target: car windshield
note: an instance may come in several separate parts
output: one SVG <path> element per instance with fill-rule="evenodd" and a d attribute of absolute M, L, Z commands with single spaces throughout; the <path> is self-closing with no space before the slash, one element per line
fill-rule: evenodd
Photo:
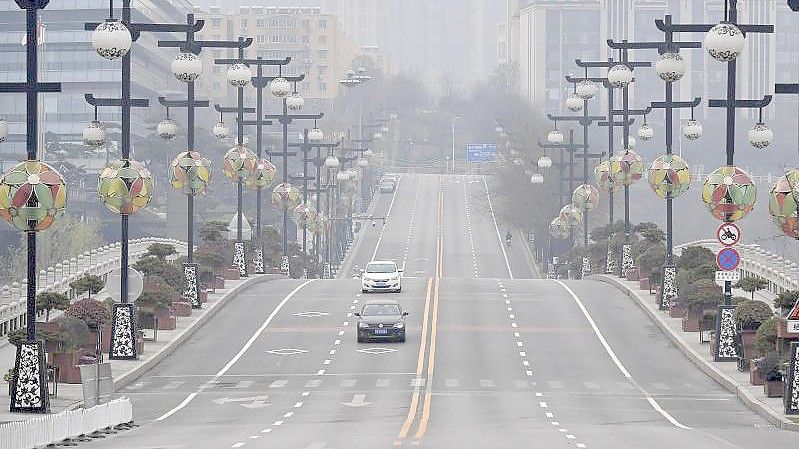
<path fill-rule="evenodd" d="M 362 314 L 364 316 L 396 316 L 400 315 L 400 311 L 399 306 L 391 304 L 370 304 L 363 307 Z"/>
<path fill-rule="evenodd" d="M 395 264 L 391 263 L 382 263 L 380 264 L 371 264 L 367 265 L 366 269 L 366 273 L 392 273 L 397 271 Z"/>

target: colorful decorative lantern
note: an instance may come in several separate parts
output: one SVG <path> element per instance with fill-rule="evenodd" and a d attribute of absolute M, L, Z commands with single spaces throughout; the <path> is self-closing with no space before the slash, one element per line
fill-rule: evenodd
<path fill-rule="evenodd" d="M 210 161 L 202 156 L 198 151 L 186 151 L 180 153 L 171 163 L 169 167 L 169 180 L 173 188 L 180 190 L 185 194 L 194 196 L 205 193 L 211 180 Z"/>
<path fill-rule="evenodd" d="M 184 82 L 192 82 L 199 78 L 202 72 L 203 68 L 202 60 L 194 54 L 189 52 L 180 52 L 171 64 L 171 70 L 177 80 Z"/>
<path fill-rule="evenodd" d="M 552 220 L 549 227 L 550 233 L 553 237 L 562 239 L 570 237 L 570 227 L 566 225 L 560 217 L 556 217 L 556 218 Z"/>
<path fill-rule="evenodd" d="M 572 204 L 579 209 L 583 211 L 590 211 L 596 208 L 599 203 L 599 192 L 595 187 L 588 184 L 582 184 L 575 189 L 572 196 Z"/>
<path fill-rule="evenodd" d="M 611 190 L 615 192 L 621 187 L 621 184 L 614 184 L 610 178 L 610 160 L 602 160 L 594 169 L 594 175 L 595 181 L 598 187 L 604 191 Z"/>
<path fill-rule="evenodd" d="M 684 75 L 686 71 L 686 63 L 680 54 L 675 52 L 667 52 L 658 56 L 655 64 L 655 68 L 658 75 L 663 81 L 670 82 L 675 82 L 680 80 Z"/>
<path fill-rule="evenodd" d="M 578 227 L 582 222 L 583 217 L 580 209 L 574 205 L 570 204 L 565 206 L 561 209 L 559 213 L 559 217 L 563 222 L 563 223 L 572 228 Z"/>
<path fill-rule="evenodd" d="M 246 87 L 251 82 L 252 74 L 249 66 L 241 63 L 236 63 L 228 66 L 227 76 L 227 80 L 230 85 L 237 88 Z"/>
<path fill-rule="evenodd" d="M 671 155 L 667 154 L 659 157 L 654 160 L 649 168 L 648 179 L 650 186 L 657 195 L 664 198 L 670 197 L 675 198 L 683 194 L 689 189 L 691 182 L 691 175 L 690 170 L 685 160 L 676 155 Z"/>
<path fill-rule="evenodd" d="M 640 156 L 632 150 L 628 150 L 621 154 L 610 159 L 610 178 L 612 183 L 616 184 L 620 184 L 624 186 L 630 186 L 642 177 L 644 169 L 644 165 Z"/>
<path fill-rule="evenodd" d="M 0 177 L 0 217 L 7 221 L 20 231 L 40 231 L 49 228 L 64 212 L 67 200 L 67 189 L 65 181 L 62 175 L 46 163 L 34 160 L 19 163 Z"/>
<path fill-rule="evenodd" d="M 234 182 L 246 181 L 246 179 L 255 168 L 257 163 L 257 156 L 249 149 L 242 145 L 238 145 L 232 148 L 225 154 L 224 159 L 223 173 L 225 177 Z"/>
<path fill-rule="evenodd" d="M 715 59 L 722 62 L 730 62 L 734 60 L 739 56 L 743 49 L 745 44 L 745 36 L 737 26 L 731 23 L 725 23 L 723 22 L 716 25 L 709 30 L 706 35 L 704 45 L 710 55 Z"/>
<path fill-rule="evenodd" d="M 722 166 L 710 174 L 703 184 L 702 199 L 713 216 L 720 220 L 733 222 L 745 217 L 754 207 L 756 200 L 756 186 L 751 176 L 744 170 L 736 166 Z"/>
<path fill-rule="evenodd" d="M 254 169 L 245 180 L 245 184 L 248 188 L 255 189 L 259 189 L 267 187 L 274 181 L 277 169 L 269 160 L 263 159 L 259 159 Z"/>
<path fill-rule="evenodd" d="M 775 225 L 786 235 L 795 239 L 799 239 L 799 169 L 793 169 L 778 179 L 771 188 L 769 196 L 769 212 L 773 219 Z"/>
<path fill-rule="evenodd" d="M 132 40 L 131 35 L 127 27 L 121 22 L 117 20 L 101 22 L 94 30 L 91 37 L 92 46 L 99 55 L 109 60 L 116 60 L 126 55 L 130 49 L 132 44 Z"/>
<path fill-rule="evenodd" d="M 315 220 L 316 214 L 314 210 L 310 206 L 306 204 L 300 204 L 294 209 L 293 214 L 296 222 L 299 227 L 308 227 Z"/>
<path fill-rule="evenodd" d="M 127 159 L 123 159 L 112 162 L 101 171 L 98 181 L 98 194 L 104 205 L 112 212 L 123 215 L 132 215 L 149 204 L 152 198 L 154 185 L 151 173 L 140 162 Z"/>
<path fill-rule="evenodd" d="M 275 187 L 272 194 L 272 204 L 278 207 L 295 208 L 299 203 L 301 196 L 300 190 L 289 183 L 285 182 Z"/>

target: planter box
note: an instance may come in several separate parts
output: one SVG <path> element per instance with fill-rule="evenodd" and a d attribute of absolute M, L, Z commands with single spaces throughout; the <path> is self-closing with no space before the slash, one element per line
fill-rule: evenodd
<path fill-rule="evenodd" d="M 111 331 L 111 325 L 106 323 L 103 327 L 101 338 L 102 337 L 101 345 L 103 353 L 107 353 L 110 351 Z"/>
<path fill-rule="evenodd" d="M 80 374 L 80 370 L 78 366 L 79 357 L 78 353 L 73 351 L 74 352 L 57 352 L 51 354 L 51 362 L 53 365 L 58 367 L 58 383 L 76 384 L 81 384 Z"/>
<path fill-rule="evenodd" d="M 750 364 L 750 383 L 756 386 L 765 385 L 765 378 L 761 372 L 757 369 L 757 365 L 753 360 Z"/>
<path fill-rule="evenodd" d="M 628 281 L 639 281 L 640 277 L 640 272 L 638 268 L 630 268 L 625 272 L 625 276 Z"/>
<path fill-rule="evenodd" d="M 699 332 L 700 324 L 700 320 L 694 314 L 686 313 L 682 319 L 682 328 L 683 332 Z"/>
<path fill-rule="evenodd" d="M 229 268 L 224 271 L 224 279 L 227 280 L 239 280 L 240 278 L 240 273 L 238 269 L 234 268 Z"/>
<path fill-rule="evenodd" d="M 766 381 L 764 384 L 764 392 L 767 397 L 772 398 L 776 398 L 783 397 L 784 391 L 784 382 L 781 380 L 777 381 Z"/>
<path fill-rule="evenodd" d="M 739 332 L 741 337 L 742 344 L 743 350 L 743 358 L 748 359 L 752 359 L 761 356 L 756 346 L 756 331 L 752 330 L 743 330 Z"/>
<path fill-rule="evenodd" d="M 214 289 L 224 289 L 225 287 L 225 278 L 221 276 L 216 276 L 215 279 L 213 286 Z"/>
<path fill-rule="evenodd" d="M 669 310 L 669 314 L 671 318 L 684 318 L 686 314 L 686 310 L 677 304 L 675 304 L 670 306 Z"/>
<path fill-rule="evenodd" d="M 163 316 L 158 316 L 158 330 L 172 330 L 176 329 L 176 317 L 171 315 L 167 315 Z"/>
<path fill-rule="evenodd" d="M 180 317 L 186 317 L 191 316 L 192 311 L 190 303 L 181 301 L 172 301 L 172 309 L 175 316 Z"/>
<path fill-rule="evenodd" d="M 208 291 L 206 290 L 201 290 L 199 293 L 199 298 L 201 303 L 206 303 L 208 300 Z"/>
<path fill-rule="evenodd" d="M 649 278 L 640 278 L 639 281 L 639 289 L 641 290 L 645 290 L 650 291 L 651 289 Z"/>

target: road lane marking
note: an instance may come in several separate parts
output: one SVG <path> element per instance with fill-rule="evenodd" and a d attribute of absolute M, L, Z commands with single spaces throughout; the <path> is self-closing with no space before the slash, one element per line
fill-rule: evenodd
<path fill-rule="evenodd" d="M 371 262 L 375 260 L 386 228 L 387 226 L 396 197 L 399 190 L 399 187 L 403 178 L 404 177 L 400 176 L 396 183 L 395 187 L 389 207 L 385 215 L 385 219 L 379 234 L 377 242 L 376 242 L 374 251 L 371 258 Z"/>
<path fill-rule="evenodd" d="M 581 300 L 573 290 L 560 280 L 554 280 L 559 284 L 568 292 L 581 311 L 593 330 L 597 338 L 611 359 L 625 378 L 629 379 L 638 389 L 655 411 L 659 413 L 668 421 L 676 427 L 687 430 L 692 429 L 678 421 L 658 404 L 649 392 L 644 389 L 635 381 L 630 373 L 624 366 L 613 350 L 610 346 Z"/>
<path fill-rule="evenodd" d="M 423 319 L 423 324 L 421 336 L 421 341 L 417 364 L 416 377 L 421 377 L 424 364 L 424 359 L 426 348 L 428 329 L 428 324 L 430 301 L 432 291 L 433 279 L 429 278 L 427 286 Z M 420 388 L 417 384 L 414 389 L 408 414 L 406 419 L 402 426 L 398 436 L 401 439 L 406 437 L 415 418 L 418 406 L 419 398 Z"/>
<path fill-rule="evenodd" d="M 509 276 L 509 279 L 514 279 L 512 272 L 505 249 L 505 244 L 500 233 L 496 219 L 490 195 L 490 193 L 485 176 L 482 174 L 482 179 L 484 184 L 489 206 L 490 211 L 495 228 L 499 243 L 499 246 L 502 252 L 503 256 Z"/>
<path fill-rule="evenodd" d="M 284 298 L 273 310 L 267 318 L 246 343 L 242 347 L 238 352 L 214 377 L 210 382 L 218 382 L 246 352 L 252 345 L 263 333 L 284 306 L 302 289 L 314 280 L 308 280 L 298 286 L 287 295 Z M 167 412 L 154 420 L 161 421 L 166 419 L 184 408 L 198 395 L 200 390 L 190 394 L 177 406 Z"/>

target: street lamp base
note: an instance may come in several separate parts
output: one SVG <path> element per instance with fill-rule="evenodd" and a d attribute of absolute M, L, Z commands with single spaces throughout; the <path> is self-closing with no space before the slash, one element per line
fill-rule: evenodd
<path fill-rule="evenodd" d="M 723 362 L 738 361 L 738 355 L 735 341 L 736 327 L 734 317 L 735 306 L 729 305 L 721 305 L 718 309 L 715 328 L 715 340 L 714 361 L 719 362 Z"/>
<path fill-rule="evenodd" d="M 109 352 L 109 360 L 134 360 L 138 358 L 137 349 L 137 335 L 135 326 L 134 315 L 135 312 L 133 304 L 130 303 L 114 304 L 113 312 L 112 325 Z"/>
<path fill-rule="evenodd" d="M 254 274 L 265 274 L 264 258 L 263 249 L 260 245 L 255 251 L 253 259 L 253 270 Z"/>
<path fill-rule="evenodd" d="M 10 412 L 38 413 L 44 414 L 50 412 L 49 395 L 47 383 L 47 371 L 44 344 L 41 340 L 33 342 L 24 342 L 17 347 L 11 396 Z"/>
<path fill-rule="evenodd" d="M 607 249 L 606 258 L 606 274 L 613 275 L 617 274 L 618 269 L 618 265 L 615 252 L 613 248 L 609 242 Z"/>
<path fill-rule="evenodd" d="M 660 310 L 668 310 L 672 302 L 677 298 L 678 292 L 676 281 L 676 276 L 677 270 L 675 265 L 668 265 L 663 266 L 661 300 L 659 306 Z"/>
<path fill-rule="evenodd" d="M 184 276 L 186 283 L 186 288 L 183 293 L 183 299 L 184 299 L 191 304 L 192 308 L 197 309 L 201 308 L 202 304 L 200 300 L 199 289 L 199 285 L 197 277 L 198 271 L 198 264 L 194 263 L 183 263 L 183 270 Z"/>
<path fill-rule="evenodd" d="M 629 244 L 624 244 L 622 247 L 622 268 L 621 273 L 622 277 L 626 277 L 628 270 L 634 267 L 634 262 L 632 256 L 632 246 Z"/>
<path fill-rule="evenodd" d="M 233 267 L 239 270 L 240 277 L 248 277 L 247 267 L 246 250 L 244 242 L 235 242 L 234 244 Z"/>

